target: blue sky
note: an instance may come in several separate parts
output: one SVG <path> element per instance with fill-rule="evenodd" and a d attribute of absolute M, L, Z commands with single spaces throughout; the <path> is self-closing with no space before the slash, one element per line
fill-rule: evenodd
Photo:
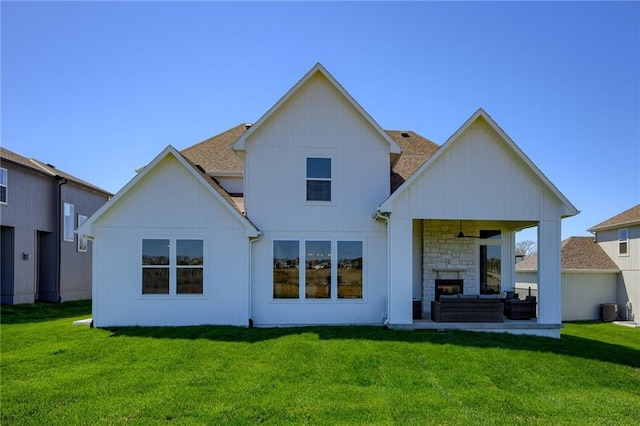
<path fill-rule="evenodd" d="M 640 4 L 636 2 L 538 3 L 509 2 L 437 3 L 374 3 L 62 2 L 1 2 L 1 60 L 2 145 L 25 156 L 35 157 L 115 193 L 134 176 L 134 170 L 147 163 L 169 143 L 180 150 L 243 122 L 254 122 L 317 62 L 321 62 L 384 129 L 413 130 L 441 145 L 478 107 L 483 107 L 582 213 L 563 222 L 563 237 L 588 234 L 585 229 L 640 202 Z"/>

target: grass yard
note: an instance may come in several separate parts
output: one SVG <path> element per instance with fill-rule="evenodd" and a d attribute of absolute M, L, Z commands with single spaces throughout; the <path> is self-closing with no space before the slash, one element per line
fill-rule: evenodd
<path fill-rule="evenodd" d="M 561 340 L 493 334 L 421 331 L 391 331 L 376 327 L 323 327 L 280 329 L 244 329 L 224 327 L 144 328 L 95 329 L 70 325 L 73 320 L 90 317 L 90 303 L 74 302 L 61 305 L 32 305 L 1 308 L 1 425 L 112 424 L 254 424 L 258 423 L 361 424 L 528 424 L 624 425 L 640 423 L 640 330 L 599 323 L 566 325 Z"/>

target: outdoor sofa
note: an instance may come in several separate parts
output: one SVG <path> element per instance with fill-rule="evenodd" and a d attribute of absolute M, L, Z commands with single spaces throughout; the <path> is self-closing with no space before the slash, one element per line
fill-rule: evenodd
<path fill-rule="evenodd" d="M 441 295 L 438 301 L 431 301 L 431 319 L 436 322 L 504 322 L 504 305 L 497 295 Z"/>

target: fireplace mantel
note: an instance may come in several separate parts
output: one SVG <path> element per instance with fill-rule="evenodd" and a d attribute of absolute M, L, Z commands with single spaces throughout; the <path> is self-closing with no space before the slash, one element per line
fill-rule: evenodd
<path fill-rule="evenodd" d="M 460 278 L 460 274 L 466 272 L 467 270 L 468 269 L 448 268 L 434 268 L 433 271 L 436 272 L 436 278 L 439 278 L 440 273 L 457 273 L 458 277 L 459 280 Z"/>

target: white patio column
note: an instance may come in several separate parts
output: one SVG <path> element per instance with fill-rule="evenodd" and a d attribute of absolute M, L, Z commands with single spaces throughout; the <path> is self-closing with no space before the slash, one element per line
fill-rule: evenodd
<path fill-rule="evenodd" d="M 561 297 L 561 224 L 559 218 L 555 220 L 544 220 L 539 222 L 538 229 L 538 251 L 537 255 L 538 263 L 538 322 L 546 324 L 561 324 L 561 308 L 562 304 Z"/>
<path fill-rule="evenodd" d="M 413 238 L 412 219 L 395 219 L 392 214 L 388 224 L 389 240 L 389 280 L 390 284 L 389 289 L 389 322 L 392 324 L 409 324 L 413 323 L 412 310 L 413 288 L 413 258 L 412 254 Z"/>

